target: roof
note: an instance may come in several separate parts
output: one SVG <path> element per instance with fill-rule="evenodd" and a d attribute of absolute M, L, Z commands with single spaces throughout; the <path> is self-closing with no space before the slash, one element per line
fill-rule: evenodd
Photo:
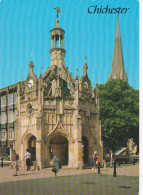
<path fill-rule="evenodd" d="M 123 152 L 126 151 L 127 148 L 125 147 L 115 153 L 115 155 L 119 155 Z"/>

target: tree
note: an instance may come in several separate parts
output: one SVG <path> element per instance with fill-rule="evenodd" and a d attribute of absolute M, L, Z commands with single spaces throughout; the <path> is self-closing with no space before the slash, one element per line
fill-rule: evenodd
<path fill-rule="evenodd" d="M 104 148 L 104 152 L 107 153 L 111 148 L 114 152 L 122 147 L 126 146 L 128 139 L 133 138 L 135 143 L 139 146 L 139 92 L 138 90 L 134 90 L 126 81 L 120 80 L 111 80 L 104 84 L 99 85 L 99 89 L 100 109 L 100 118 L 102 122 L 102 136 Z"/>

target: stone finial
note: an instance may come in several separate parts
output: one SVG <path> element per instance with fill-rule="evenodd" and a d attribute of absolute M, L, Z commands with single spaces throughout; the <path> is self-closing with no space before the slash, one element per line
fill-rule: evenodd
<path fill-rule="evenodd" d="M 54 28 L 59 28 L 59 19 L 57 17 L 56 22 L 56 27 Z"/>
<path fill-rule="evenodd" d="M 32 70 L 34 66 L 33 61 L 30 61 L 29 66 L 29 68 L 32 68 Z"/>
<path fill-rule="evenodd" d="M 34 66 L 33 61 L 30 61 L 29 66 L 29 75 L 32 75 L 33 74 L 33 70 Z"/>
<path fill-rule="evenodd" d="M 86 62 L 85 61 L 83 68 L 84 75 L 87 75 L 87 71 L 88 67 Z"/>

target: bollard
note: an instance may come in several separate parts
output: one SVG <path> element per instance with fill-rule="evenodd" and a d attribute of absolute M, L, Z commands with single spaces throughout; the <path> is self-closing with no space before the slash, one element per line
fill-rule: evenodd
<path fill-rule="evenodd" d="M 100 174 L 100 163 L 98 163 L 98 174 Z"/>
<path fill-rule="evenodd" d="M 114 177 L 116 177 L 116 161 L 114 161 Z"/>
<path fill-rule="evenodd" d="M 3 156 L 1 159 L 1 167 L 3 167 Z"/>

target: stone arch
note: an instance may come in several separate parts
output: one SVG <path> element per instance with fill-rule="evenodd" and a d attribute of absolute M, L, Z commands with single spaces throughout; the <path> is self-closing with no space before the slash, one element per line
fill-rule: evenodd
<path fill-rule="evenodd" d="M 29 146 L 29 150 L 31 154 L 31 157 L 32 161 L 36 161 L 36 138 L 37 137 L 33 136 L 29 138 L 29 143 L 28 141 Z"/>
<path fill-rule="evenodd" d="M 87 155 L 86 158 L 88 158 L 87 162 L 83 163 L 85 164 L 92 165 L 93 164 L 92 159 L 93 154 L 96 149 L 97 152 L 98 148 L 97 150 L 97 145 L 95 136 L 90 132 L 92 131 L 85 131 L 87 132 L 82 135 L 82 138 L 85 137 L 86 137 L 88 141 L 88 146 L 85 150 L 87 151 Z M 84 148 L 82 149 L 84 150 Z M 84 153 L 84 151 L 82 152 Z M 82 140 L 83 142 L 83 139 Z M 84 162 L 84 159 L 83 160 Z M 86 159 L 85 160 L 86 162 Z"/>
<path fill-rule="evenodd" d="M 82 140 L 83 150 L 83 160 L 84 164 L 88 164 L 89 154 L 89 145 L 88 138 L 86 136 L 82 136 Z"/>
<path fill-rule="evenodd" d="M 68 155 L 69 151 L 68 153 L 69 147 L 69 140 L 66 136 L 61 133 L 55 133 L 57 134 L 53 134 L 53 135 L 48 137 L 48 138 L 49 154 L 51 158 L 52 159 L 55 154 L 59 159 L 60 163 L 63 165 L 67 165 L 68 163 Z"/>
<path fill-rule="evenodd" d="M 35 161 L 36 159 L 36 143 L 37 137 L 34 133 L 30 132 L 27 132 L 22 138 L 21 143 L 23 147 L 22 146 L 23 150 L 23 159 L 26 151 L 26 149 L 29 149 L 31 154 L 32 160 Z M 34 144 L 32 148 L 32 144 L 31 146 L 33 140 L 34 140 Z"/>
<path fill-rule="evenodd" d="M 32 135 L 36 137 L 37 140 L 37 135 L 34 133 L 30 131 L 26 131 L 24 135 L 22 137 L 21 142 L 22 144 L 25 140 L 27 136 L 28 137 Z"/>

